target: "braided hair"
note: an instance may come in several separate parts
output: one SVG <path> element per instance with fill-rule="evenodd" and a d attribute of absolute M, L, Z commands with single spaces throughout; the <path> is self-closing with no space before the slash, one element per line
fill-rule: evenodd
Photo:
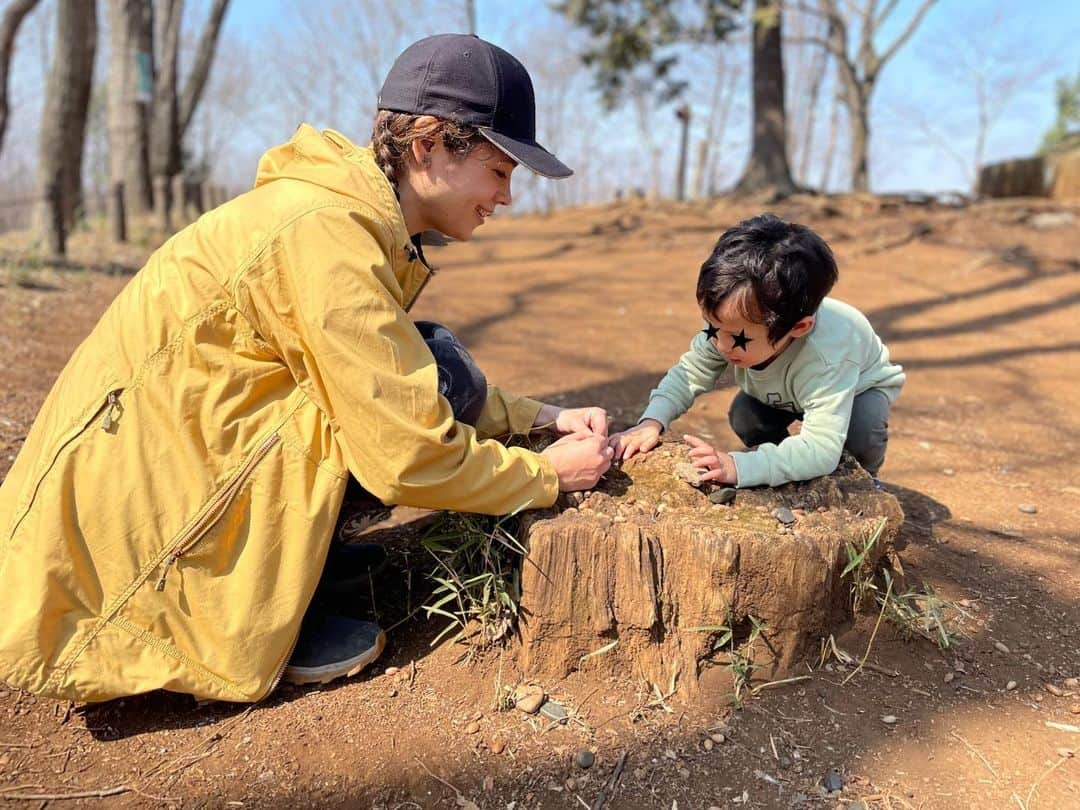
<path fill-rule="evenodd" d="M 427 115 L 416 115 L 385 110 L 378 110 L 373 127 L 372 142 L 376 162 L 395 190 L 413 143 L 418 140 L 440 140 L 448 151 L 459 159 L 464 159 L 480 140 L 481 136 L 475 128 L 461 125 L 451 121 Z"/>

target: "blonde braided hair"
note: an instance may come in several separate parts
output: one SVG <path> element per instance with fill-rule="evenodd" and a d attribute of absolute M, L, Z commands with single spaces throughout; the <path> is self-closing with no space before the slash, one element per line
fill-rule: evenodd
<path fill-rule="evenodd" d="M 447 151 L 463 160 L 482 138 L 475 128 L 461 125 L 454 122 L 428 115 L 416 115 L 385 110 L 378 110 L 373 127 L 372 142 L 376 163 L 394 188 L 406 163 L 406 158 L 414 142 L 418 140 L 440 140 Z"/>

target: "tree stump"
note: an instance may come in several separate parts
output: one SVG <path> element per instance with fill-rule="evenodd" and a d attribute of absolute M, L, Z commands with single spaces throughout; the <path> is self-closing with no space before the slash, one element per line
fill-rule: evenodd
<path fill-rule="evenodd" d="M 847 544 L 861 551 L 884 517 L 887 526 L 865 558 L 869 572 L 890 549 L 903 523 L 903 513 L 895 497 L 874 487 L 871 477 L 846 454 L 833 475 L 780 487 L 739 490 L 731 505 L 713 505 L 708 494 L 720 488 L 710 484 L 698 489 L 681 479 L 675 468 L 686 459 L 683 445 L 671 444 L 632 459 L 606 476 L 601 487 L 577 503 L 529 515 L 522 535 L 529 551 L 522 572 L 520 668 L 524 675 L 540 679 L 562 678 L 579 668 L 643 677 L 667 693 L 679 688 L 695 694 L 706 667 L 731 649 L 731 641 L 715 649 L 730 628 L 736 645 L 748 638 L 755 619 L 766 624 L 752 657 L 769 677 L 780 677 L 852 613 L 851 576 L 840 576 L 848 562 Z M 786 524 L 773 514 L 779 506 L 793 510 L 794 523 Z"/>

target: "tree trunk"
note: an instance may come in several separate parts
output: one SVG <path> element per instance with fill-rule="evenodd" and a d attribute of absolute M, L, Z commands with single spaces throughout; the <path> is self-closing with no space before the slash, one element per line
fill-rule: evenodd
<path fill-rule="evenodd" d="M 157 42 L 160 49 L 160 65 L 155 81 L 153 122 L 151 127 L 150 162 L 154 194 L 154 211 L 158 226 L 163 232 L 170 229 L 171 196 L 170 191 L 171 178 L 180 171 L 180 153 L 178 119 L 177 70 L 179 39 L 183 6 L 183 0 L 162 0 L 157 18 Z"/>
<path fill-rule="evenodd" d="M 0 154 L 2 150 L 9 112 L 8 89 L 10 68 L 13 56 L 15 39 L 19 28 L 26 15 L 36 6 L 39 0 L 15 0 L 5 11 L 0 22 Z"/>
<path fill-rule="evenodd" d="M 752 39 L 753 65 L 753 134 L 750 160 L 736 188 L 738 193 L 752 193 L 768 189 L 782 195 L 793 193 L 796 189 L 791 177 L 787 155 L 786 114 L 784 99 L 784 74 L 782 54 L 782 18 L 779 0 L 755 0 L 753 16 L 754 21 Z"/>
<path fill-rule="evenodd" d="M 903 512 L 894 496 L 876 489 L 871 477 L 848 455 L 833 474 L 780 487 L 739 490 L 731 505 L 714 507 L 708 495 L 677 478 L 680 451 L 669 445 L 632 459 L 573 509 L 527 513 L 522 539 L 529 552 L 521 572 L 521 644 L 517 662 L 524 676 L 552 683 L 579 669 L 641 677 L 668 696 L 677 688 L 689 698 L 700 689 L 717 690 L 736 653 L 752 658 L 770 678 L 792 670 L 805 655 L 852 616 L 854 577 L 872 575 L 878 561 L 890 550 L 903 524 Z M 845 577 L 846 545 L 867 549 L 864 567 Z M 770 514 L 781 507 L 792 512 L 788 524 Z M 866 542 L 884 522 L 883 529 L 873 545 Z"/>
<path fill-rule="evenodd" d="M 205 86 L 214 57 L 224 17 L 230 0 L 214 0 L 208 19 L 201 35 L 191 73 L 179 102 L 179 139 L 182 140 L 193 117 Z"/>
<path fill-rule="evenodd" d="M 823 164 L 820 186 L 822 193 L 828 193 L 829 179 L 832 171 L 839 125 L 839 114 L 842 101 L 837 93 L 833 98 L 833 104 L 830 119 L 827 143 Z"/>
<path fill-rule="evenodd" d="M 152 210 L 152 191 L 149 168 L 149 110 L 153 97 L 152 8 L 149 0 L 108 0 L 110 57 L 108 82 L 109 110 L 110 177 L 112 185 L 123 184 L 125 207 L 127 216 Z"/>
<path fill-rule="evenodd" d="M 869 99 L 873 88 L 873 84 L 862 84 L 846 95 L 849 118 L 850 136 L 852 189 L 857 192 L 869 192 L 868 155 L 869 123 Z"/>
<path fill-rule="evenodd" d="M 809 185 L 809 169 L 812 152 L 813 136 L 817 106 L 828 62 L 828 54 L 826 50 L 820 48 L 815 54 L 810 66 L 810 86 L 806 110 L 806 115 L 803 121 L 803 135 L 797 172 L 797 180 L 800 184 Z"/>
<path fill-rule="evenodd" d="M 57 4 L 57 22 L 53 64 L 50 70 L 40 132 L 40 150 L 38 170 L 38 195 L 41 200 L 36 220 L 45 242 L 55 255 L 64 255 L 64 230 L 74 219 L 73 214 L 79 198 L 82 159 L 97 34 L 96 5 L 82 0 L 59 0 Z"/>

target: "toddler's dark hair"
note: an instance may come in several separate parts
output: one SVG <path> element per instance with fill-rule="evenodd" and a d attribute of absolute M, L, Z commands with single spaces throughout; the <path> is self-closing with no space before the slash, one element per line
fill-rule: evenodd
<path fill-rule="evenodd" d="M 815 312 L 838 278 L 838 270 L 831 250 L 822 238 L 806 226 L 786 222 L 771 213 L 745 220 L 722 234 L 709 257 L 701 267 L 696 292 L 698 303 L 711 314 L 731 295 L 739 313 L 749 321 L 767 325 L 769 342 L 776 343 L 802 318 Z"/>

